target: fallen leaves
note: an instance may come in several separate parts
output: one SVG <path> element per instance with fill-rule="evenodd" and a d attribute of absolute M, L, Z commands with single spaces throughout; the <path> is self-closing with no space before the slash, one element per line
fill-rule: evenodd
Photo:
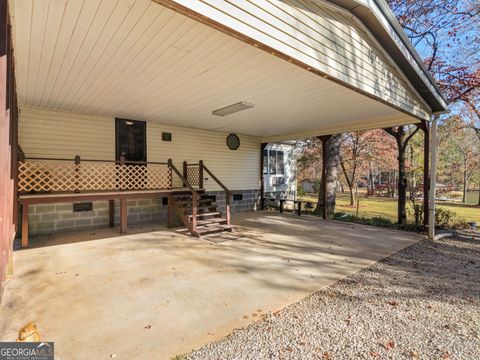
<path fill-rule="evenodd" d="M 399 305 L 400 304 L 396 301 L 388 301 L 388 304 L 392 306 L 393 307 L 398 307 Z"/>
<path fill-rule="evenodd" d="M 388 342 L 382 345 L 386 350 L 391 350 L 395 348 L 396 346 L 395 342 L 393 340 L 389 340 Z"/>
<path fill-rule="evenodd" d="M 149 330 L 152 328 L 152 325 L 148 324 L 149 325 L 144 326 L 144 329 Z"/>
<path fill-rule="evenodd" d="M 331 360 L 333 359 L 331 354 L 328 352 L 324 352 L 322 358 L 322 360 Z"/>
<path fill-rule="evenodd" d="M 413 358 L 419 358 L 419 356 L 417 352 L 415 351 L 410 351 L 409 354 L 410 357 Z"/>

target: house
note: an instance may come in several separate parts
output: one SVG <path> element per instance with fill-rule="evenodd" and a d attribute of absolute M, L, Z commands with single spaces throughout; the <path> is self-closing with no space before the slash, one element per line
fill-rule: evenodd
<path fill-rule="evenodd" d="M 268 198 L 283 199 L 296 199 L 296 160 L 294 152 L 295 148 L 295 144 L 285 143 L 271 143 L 266 145 L 263 151 L 263 171 L 264 197 Z"/>
<path fill-rule="evenodd" d="M 314 186 L 315 182 L 309 179 L 302 179 L 304 180 L 300 181 L 300 186 L 302 190 L 306 193 L 311 193 L 315 192 Z"/>
<path fill-rule="evenodd" d="M 266 184 L 262 179 L 264 171 L 281 150 L 270 144 L 316 136 L 325 138 L 334 133 L 407 124 L 421 124 L 428 143 L 430 134 L 435 140 L 435 127 L 428 128 L 433 116 L 448 109 L 444 97 L 403 32 L 384 0 L 294 0 L 254 1 L 198 0 L 105 0 L 69 1 L 1 0 L 1 21 L 0 102 L 6 111 L 0 125 L 1 280 L 10 270 L 13 237 L 21 231 L 23 246 L 28 246 L 28 235 L 109 226 L 120 223 L 122 233 L 127 233 L 127 224 L 147 221 L 182 222 L 196 237 L 211 231 L 231 230 L 230 212 L 258 210 L 270 183 L 276 191 L 288 191 L 278 174 L 267 174 L 273 182 Z M 266 165 L 262 155 L 265 148 L 270 152 Z"/>

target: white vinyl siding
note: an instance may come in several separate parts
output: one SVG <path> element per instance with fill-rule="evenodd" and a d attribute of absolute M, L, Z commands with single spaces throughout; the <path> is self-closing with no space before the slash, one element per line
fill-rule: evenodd
<path fill-rule="evenodd" d="M 251 136 L 239 135 L 240 141 L 240 149 L 233 151 L 228 149 L 226 142 L 227 133 L 197 129 L 166 126 L 147 120 L 147 160 L 154 162 L 165 162 L 171 157 L 178 169 L 182 172 L 182 162 L 197 163 L 200 159 L 231 190 L 248 190 L 259 189 L 260 175 L 260 138 Z M 53 111 L 30 107 L 21 107 L 19 123 L 19 142 L 28 157 L 68 158 L 73 160 L 76 155 L 80 155 L 83 159 L 106 160 L 115 160 L 115 118 L 80 115 L 75 113 Z M 221 190 L 206 173 L 205 188 L 211 191 Z M 168 132 L 172 134 L 172 142 L 162 141 L 162 132 Z"/>
<path fill-rule="evenodd" d="M 57 158 L 74 159 L 77 154 L 85 159 L 100 160 L 115 160 L 115 126 L 113 118 L 77 114 L 68 112 L 59 112 L 30 107 L 21 107 L 19 117 L 19 143 L 27 157 L 40 157 Z"/>
<path fill-rule="evenodd" d="M 350 85 L 377 97 L 415 115 L 429 120 L 430 109 L 397 68 L 393 61 L 387 57 L 359 22 L 355 21 L 352 15 L 314 1 L 306 0 L 287 0 L 283 1 L 263 0 L 252 1 L 246 0 L 202 0 L 198 1 L 180 0 L 156 0 L 161 4 L 175 3 L 228 27 L 254 40 Z"/>

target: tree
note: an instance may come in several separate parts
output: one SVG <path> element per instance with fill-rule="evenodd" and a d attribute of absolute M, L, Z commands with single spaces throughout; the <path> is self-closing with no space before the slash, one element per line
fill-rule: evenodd
<path fill-rule="evenodd" d="M 406 160 L 405 156 L 408 143 L 418 131 L 420 127 L 416 127 L 412 130 L 410 130 L 405 126 L 401 126 L 394 128 L 389 128 L 383 129 L 394 138 L 397 144 L 398 175 L 398 196 L 397 219 L 398 224 L 407 224 L 407 218 L 406 207 L 407 201 L 407 188 L 408 184 L 406 168 Z"/>
<path fill-rule="evenodd" d="M 327 207 L 327 217 L 334 213 L 336 202 L 336 190 L 338 182 L 338 169 L 340 161 L 340 143 L 341 137 L 340 133 L 335 135 L 331 135 L 326 142 L 326 162 L 325 166 L 326 176 L 326 199 L 324 199 L 322 188 L 322 185 L 318 194 L 318 200 L 317 205 L 314 211 L 315 215 L 323 215 L 323 207 L 324 201 L 326 201 Z"/>
<path fill-rule="evenodd" d="M 366 131 L 359 131 L 357 132 L 343 134 L 341 140 L 340 163 L 346 183 L 349 189 L 350 199 L 350 206 L 354 206 L 355 202 L 355 194 L 354 190 L 356 186 L 360 172 L 360 168 L 364 159 L 363 154 L 367 148 L 366 137 Z"/>
<path fill-rule="evenodd" d="M 475 131 L 471 128 L 466 126 L 463 120 L 458 116 L 453 116 L 443 123 L 440 129 L 440 137 L 441 141 L 440 145 L 439 160 L 445 164 L 448 169 L 453 169 L 453 173 L 448 174 L 459 184 L 462 184 L 462 201 L 467 203 L 467 194 L 470 182 L 479 171 L 480 161 L 480 152 L 479 145 Z"/>

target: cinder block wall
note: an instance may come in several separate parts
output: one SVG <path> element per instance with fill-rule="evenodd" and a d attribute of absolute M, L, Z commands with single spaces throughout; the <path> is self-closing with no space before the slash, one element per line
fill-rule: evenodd
<path fill-rule="evenodd" d="M 60 204 L 47 204 L 31 205 L 29 208 L 29 235 L 35 235 L 89 229 L 104 228 L 109 226 L 109 201 L 96 201 L 92 203 L 92 211 L 73 212 L 73 204 L 64 203 Z M 152 199 L 128 200 L 128 224 L 157 223 L 163 225 L 167 225 L 168 206 L 163 204 L 163 198 Z M 254 211 L 259 209 L 260 195 L 258 190 L 244 190 L 242 191 L 234 191 L 233 194 L 242 194 L 242 200 L 232 201 L 231 206 L 232 212 L 237 212 Z M 225 215 L 225 194 L 222 192 L 208 192 L 209 195 L 215 196 L 220 210 Z M 115 224 L 119 225 L 120 209 L 119 201 L 115 201 L 115 212 L 114 214 Z"/>

